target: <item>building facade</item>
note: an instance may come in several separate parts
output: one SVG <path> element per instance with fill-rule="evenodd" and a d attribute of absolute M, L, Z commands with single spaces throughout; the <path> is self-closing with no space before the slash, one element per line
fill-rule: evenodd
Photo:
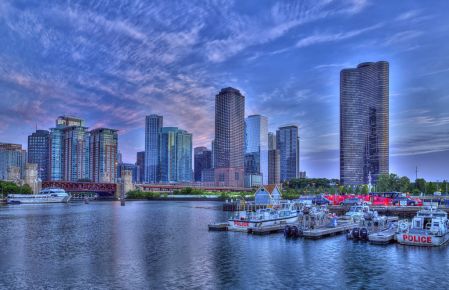
<path fill-rule="evenodd" d="M 89 132 L 87 127 L 76 126 L 64 127 L 62 131 L 63 133 L 63 181 L 71 181 L 75 182 L 80 179 L 86 179 L 90 178 L 89 171 Z"/>
<path fill-rule="evenodd" d="M 215 129 L 214 152 L 214 167 L 216 170 L 215 178 L 216 185 L 220 184 L 224 186 L 243 187 L 244 183 L 244 129 L 245 97 L 241 95 L 240 91 L 230 87 L 222 89 L 216 96 L 215 103 Z"/>
<path fill-rule="evenodd" d="M 252 115 L 245 119 L 245 141 L 244 145 L 245 155 L 245 174 L 258 174 L 262 176 L 262 184 L 267 185 L 268 183 L 268 118 L 260 115 Z"/>
<path fill-rule="evenodd" d="M 50 132 L 46 130 L 36 130 L 36 132 L 28 136 L 28 163 L 37 164 L 37 174 L 40 179 L 44 181 L 49 181 L 49 166 L 50 160 L 49 156 L 50 152 Z"/>
<path fill-rule="evenodd" d="M 292 178 L 299 178 L 299 170 L 300 166 L 299 161 L 299 145 L 298 126 L 287 126 L 285 127 L 281 127 L 277 130 L 276 135 L 276 146 L 280 151 L 280 177 L 281 181 L 289 180 Z"/>
<path fill-rule="evenodd" d="M 268 150 L 271 150 L 276 149 L 276 134 L 272 132 L 269 132 L 268 135 Z"/>
<path fill-rule="evenodd" d="M 22 145 L 20 144 L 4 143 L 0 143 L 0 180 L 6 180 L 8 175 L 7 171 L 8 167 L 15 167 L 19 168 L 20 174 L 20 179 L 24 178 L 23 177 L 24 167 L 27 162 L 27 152 L 24 150 L 22 150 Z"/>
<path fill-rule="evenodd" d="M 143 152 L 137 152 L 137 156 L 136 165 L 139 165 L 140 167 L 140 172 L 139 183 L 143 183 L 144 181 L 145 173 L 144 175 L 145 161 L 145 151 L 141 151 Z"/>
<path fill-rule="evenodd" d="M 160 150 L 159 131 L 163 126 L 163 116 L 153 115 L 146 116 L 145 125 L 145 183 L 155 183 L 161 180 L 161 171 L 159 154 Z"/>
<path fill-rule="evenodd" d="M 99 128 L 91 131 L 90 130 L 89 150 L 89 175 L 92 182 L 100 182 L 100 177 L 103 172 L 107 172 L 108 182 L 111 183 L 115 183 L 117 176 L 117 155 L 118 139 L 117 130 L 105 128 Z M 106 180 L 102 180 L 102 182 L 106 182 Z"/>
<path fill-rule="evenodd" d="M 207 150 L 207 148 L 203 146 L 199 146 L 201 147 L 195 147 L 194 150 L 194 181 L 201 181 L 201 176 L 202 164 L 203 156 L 202 154 L 204 150 Z"/>
<path fill-rule="evenodd" d="M 357 68 L 343 69 L 340 73 L 340 179 L 342 185 L 359 185 L 368 183 L 368 176 L 371 171 L 372 181 L 376 185 L 380 173 L 389 173 L 389 63 L 384 61 L 360 63 Z"/>
<path fill-rule="evenodd" d="M 281 184 L 280 180 L 280 150 L 278 149 L 273 149 L 268 151 L 268 184 L 272 185 L 274 184 L 279 185 Z"/>
<path fill-rule="evenodd" d="M 130 170 L 132 173 L 132 183 L 135 183 L 140 184 L 141 182 L 141 178 L 140 180 L 141 174 L 141 166 L 137 164 L 123 163 L 119 163 L 117 166 L 117 171 L 116 173 L 117 177 L 117 181 L 118 183 L 122 183 L 122 171 L 126 170 Z"/>

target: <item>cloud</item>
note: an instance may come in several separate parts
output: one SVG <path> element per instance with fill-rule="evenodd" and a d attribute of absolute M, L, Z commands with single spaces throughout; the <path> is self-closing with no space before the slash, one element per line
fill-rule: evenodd
<path fill-rule="evenodd" d="M 297 42 L 296 46 L 298 48 L 316 44 L 326 42 L 334 42 L 339 41 L 357 36 L 368 31 L 380 28 L 385 24 L 381 23 L 365 28 L 350 31 L 331 34 L 325 33 L 317 33 L 311 36 L 304 38 Z"/>
<path fill-rule="evenodd" d="M 412 10 L 407 12 L 406 12 L 399 15 L 396 19 L 397 21 L 401 21 L 408 20 L 412 18 L 413 18 L 421 13 L 421 10 Z"/>
<path fill-rule="evenodd" d="M 390 150 L 390 156 L 397 156 L 416 155 L 432 153 L 436 152 L 440 152 L 449 150 L 449 132 L 430 132 L 428 133 L 421 133 L 414 136 L 407 137 L 400 140 L 391 145 Z"/>

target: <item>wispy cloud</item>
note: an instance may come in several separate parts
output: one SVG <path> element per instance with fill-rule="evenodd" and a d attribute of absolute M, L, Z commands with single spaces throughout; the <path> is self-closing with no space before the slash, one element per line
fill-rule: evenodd
<path fill-rule="evenodd" d="M 396 19 L 398 21 L 402 21 L 410 19 L 420 14 L 421 12 L 421 10 L 413 10 L 406 12 L 399 15 Z"/>

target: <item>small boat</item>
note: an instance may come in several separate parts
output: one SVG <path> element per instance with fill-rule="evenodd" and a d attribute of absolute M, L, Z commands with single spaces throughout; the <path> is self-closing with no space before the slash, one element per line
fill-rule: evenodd
<path fill-rule="evenodd" d="M 383 216 L 378 216 L 377 212 L 369 212 L 360 217 L 359 226 L 352 229 L 347 235 L 347 239 L 355 239 L 369 241 L 369 235 L 381 232 L 392 228 L 395 225 L 391 222 L 388 222 L 387 217 Z"/>
<path fill-rule="evenodd" d="M 295 207 L 295 204 L 287 200 L 285 201 L 273 202 L 268 205 L 266 209 L 259 209 L 255 212 L 250 212 L 240 211 L 236 212 L 232 218 L 228 222 L 228 230 L 233 231 L 246 231 L 249 229 L 257 227 L 275 225 L 279 225 L 285 223 L 292 223 L 298 220 L 298 212 Z"/>
<path fill-rule="evenodd" d="M 348 220 L 352 218 L 354 220 L 358 220 L 367 213 L 369 212 L 369 207 L 367 206 L 362 205 L 358 205 L 356 206 L 352 206 L 349 211 L 344 216 L 343 214 L 342 219 Z"/>
<path fill-rule="evenodd" d="M 445 243 L 449 238 L 449 228 L 447 216 L 447 213 L 435 208 L 429 207 L 428 209 L 420 210 L 418 211 L 416 216 L 412 220 L 411 225 L 405 220 L 399 221 L 398 228 L 397 240 L 399 244 L 419 246 L 439 246 Z"/>
<path fill-rule="evenodd" d="M 53 188 L 49 188 L 42 190 L 37 194 L 28 195 L 20 194 L 9 194 L 7 197 L 7 203 L 13 204 L 14 203 L 29 204 L 52 203 L 65 203 L 69 202 L 72 196 L 66 193 L 63 189 Z"/>
<path fill-rule="evenodd" d="M 309 231 L 320 228 L 327 227 L 331 227 L 336 225 L 337 221 L 337 217 L 330 214 L 328 209 L 325 205 L 320 207 L 315 207 L 309 208 L 305 207 L 299 211 L 299 215 L 298 220 L 299 221 L 298 225 L 286 225 L 284 231 L 284 235 L 288 237 L 298 237 L 303 236 L 304 231 Z"/>

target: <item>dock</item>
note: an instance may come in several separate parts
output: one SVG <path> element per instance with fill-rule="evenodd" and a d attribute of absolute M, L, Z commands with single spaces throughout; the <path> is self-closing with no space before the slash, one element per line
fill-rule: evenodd
<path fill-rule="evenodd" d="M 334 236 L 338 234 L 345 234 L 351 229 L 357 226 L 358 224 L 359 223 L 348 222 L 344 222 L 338 221 L 337 226 L 331 227 L 324 227 L 316 229 L 304 231 L 303 234 L 304 238 L 315 239 L 320 239 L 327 236 Z"/>
<path fill-rule="evenodd" d="M 227 231 L 227 223 L 210 223 L 212 224 L 208 224 L 208 226 L 209 230 L 216 231 Z"/>

